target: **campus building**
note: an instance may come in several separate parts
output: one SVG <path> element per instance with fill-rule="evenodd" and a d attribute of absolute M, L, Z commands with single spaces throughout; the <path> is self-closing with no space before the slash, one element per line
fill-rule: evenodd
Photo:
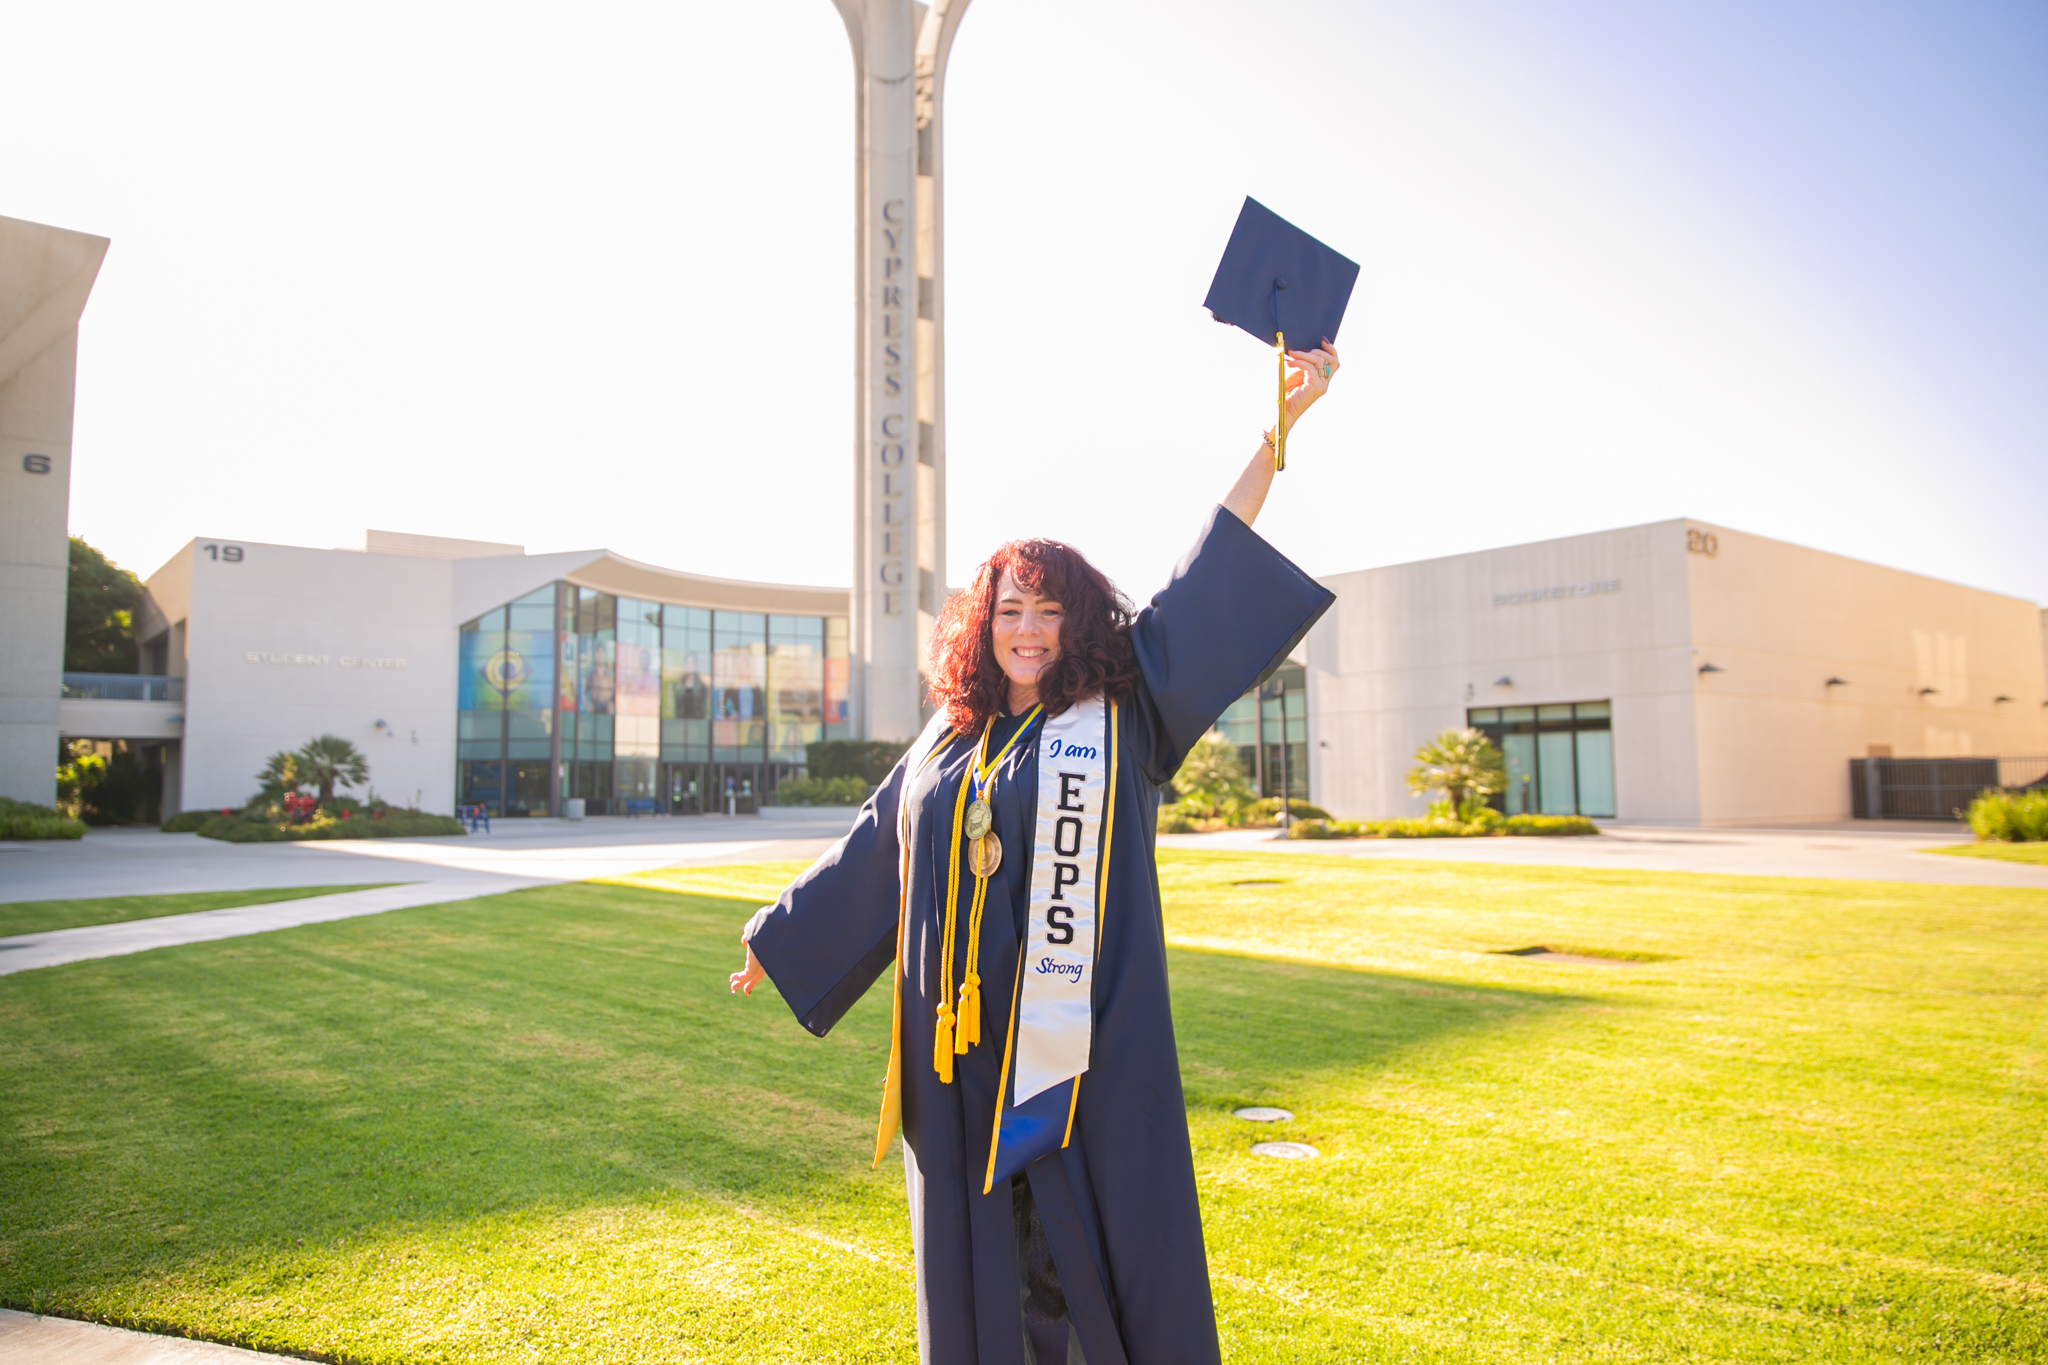
<path fill-rule="evenodd" d="M 2048 653 L 2036 604 L 1703 524 L 1675 521 L 1326 577 L 1338 600 L 1301 647 L 1218 722 L 1262 793 L 1310 800 L 1343 818 L 1379 818 L 1423 809 L 1405 781 L 1417 745 L 1446 729 L 1476 726 L 1504 749 L 1509 777 L 1503 809 L 1682 824 L 1824 821 L 1868 811 L 1944 814 L 1987 784 L 2031 782 L 2048 770 Z M 325 550 L 231 540 L 195 539 L 152 576 L 138 628 L 144 677 L 65 676 L 59 719 L 65 736 L 125 740 L 161 754 L 165 811 L 241 805 L 269 755 L 325 733 L 351 739 L 367 756 L 376 795 L 436 811 L 477 803 L 498 815 L 599 814 L 753 812 L 804 764 L 811 740 L 856 737 L 846 589 L 739 582 L 651 566 L 603 550 L 528 556 L 519 546 L 370 531 L 362 550 Z M 1924 812 L 1862 785 L 1927 780 Z"/>
<path fill-rule="evenodd" d="M 1973 759 L 1949 775 L 1917 765 L 1959 795 L 1928 800 L 1925 815 L 1943 815 L 1987 784 L 2033 782 L 2048 768 L 2048 705 L 2043 614 L 2034 603 L 1689 520 L 1672 521 L 1326 577 L 1338 601 L 1307 639 L 1307 737 L 1313 799 L 1343 818 L 1379 818 L 1421 810 L 1405 781 L 1417 745 L 1447 728 L 1478 727 L 1504 748 L 1509 773 L 1503 808 L 1685 825 L 1849 819 L 1862 794 L 1852 788 L 1850 760 L 1879 759 L 1870 780 L 1907 781 L 1905 759 Z"/>
<path fill-rule="evenodd" d="M 0 216 L 0 797 L 46 804 L 54 799 L 69 550 L 67 535 L 78 325 L 108 248 L 106 238 Z"/>
<path fill-rule="evenodd" d="M 78 694 L 64 702 L 67 734 L 166 741 L 165 811 L 241 805 L 268 755 L 324 733 L 348 738 L 367 756 L 376 795 L 438 812 L 474 802 L 502 815 L 547 815 L 580 798 L 586 813 L 752 811 L 804 757 L 807 742 L 851 735 L 846 590 L 739 582 L 658 568 L 604 550 L 529 556 L 519 546 L 370 531 L 363 551 L 310 549 L 249 541 L 193 540 L 151 577 L 139 630 L 145 673 L 166 679 L 161 695 L 118 702 Z M 120 679 L 71 680 L 72 693 L 120 688 Z"/>

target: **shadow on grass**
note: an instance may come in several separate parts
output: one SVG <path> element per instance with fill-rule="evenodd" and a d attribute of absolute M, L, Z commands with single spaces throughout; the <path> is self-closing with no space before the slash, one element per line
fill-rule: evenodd
<path fill-rule="evenodd" d="M 1190 1105 L 1244 1103 L 1274 1083 L 1370 1074 L 1409 1052 L 1463 1036 L 1518 1028 L 1545 1014 L 1587 1002 L 1571 994 L 1468 985 L 1390 973 L 1250 957 L 1215 950 L 1180 947 L 1169 949 L 1177 1043 Z"/>
<path fill-rule="evenodd" d="M 585 883 L 59 968 L 0 980 L 0 1188 L 0 1301 L 73 1310 L 101 1289 L 206 1267 L 251 1266 L 276 1253 L 535 1209 L 571 1209 L 682 1192 L 851 1224 L 894 1209 L 901 1183 L 892 1163 L 868 1170 L 876 1101 L 887 1056 L 888 993 L 877 989 L 824 1041 L 804 1035 L 772 992 L 747 1002 L 727 996 L 725 982 L 751 901 Z M 1449 1035 L 1508 1028 L 1572 999 L 1176 948 L 1171 958 L 1181 1054 L 1192 1103 L 1215 1102 L 1277 1079 L 1364 1069 Z"/>

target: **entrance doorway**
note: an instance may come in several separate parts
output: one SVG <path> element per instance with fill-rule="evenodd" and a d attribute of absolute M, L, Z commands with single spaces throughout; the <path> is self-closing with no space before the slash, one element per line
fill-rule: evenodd
<path fill-rule="evenodd" d="M 1508 787 L 1489 802 L 1506 814 L 1546 814 L 1612 817 L 1616 814 L 1610 701 L 1477 709 L 1468 711 L 1468 724 L 1484 732 L 1504 752 Z"/>

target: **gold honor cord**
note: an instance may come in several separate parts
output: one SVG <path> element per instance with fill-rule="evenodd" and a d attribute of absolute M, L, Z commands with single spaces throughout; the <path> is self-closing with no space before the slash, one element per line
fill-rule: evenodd
<path fill-rule="evenodd" d="M 954 944 L 958 925 L 959 876 L 969 788 L 975 789 L 977 803 L 984 803 L 993 792 L 992 776 L 1017 742 L 1027 733 L 1043 709 L 1035 706 L 993 760 L 984 760 L 995 717 L 991 716 L 958 791 L 952 833 L 933 1061 L 934 1068 L 944 1084 L 953 1083 L 953 1059 L 980 1041 L 980 979 L 978 971 L 978 946 L 988 881 L 1000 862 L 976 856 L 973 865 L 975 884 L 969 915 L 969 936 L 957 1011 L 953 999 Z M 985 830 L 975 842 L 996 838 L 991 830 Z"/>
<path fill-rule="evenodd" d="M 1275 451 L 1273 465 L 1276 472 L 1285 469 L 1286 414 L 1287 391 L 1286 380 L 1286 351 L 1284 333 L 1276 332 L 1276 348 L 1278 379 L 1278 408 L 1274 440 Z"/>

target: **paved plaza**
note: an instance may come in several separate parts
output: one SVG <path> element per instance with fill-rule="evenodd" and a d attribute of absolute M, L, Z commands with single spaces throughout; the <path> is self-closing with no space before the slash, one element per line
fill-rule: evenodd
<path fill-rule="evenodd" d="M 500 821 L 492 831 L 449 838 L 238 845 L 147 830 L 95 830 L 80 842 L 0 843 L 0 902 L 389 882 L 397 884 L 327 896 L 0 938 L 0 974 L 478 897 L 530 887 L 672 867 L 812 859 L 843 831 L 843 814 L 810 819 L 742 817 Z M 1995 887 L 2048 887 L 2048 868 L 1929 853 L 1964 838 L 1954 825 L 1900 823 L 1760 829 L 1684 828 L 1616 824 L 1597 837 L 1284 841 L 1267 829 L 1161 837 L 1161 846 L 1344 856 L 1905 882 Z"/>

